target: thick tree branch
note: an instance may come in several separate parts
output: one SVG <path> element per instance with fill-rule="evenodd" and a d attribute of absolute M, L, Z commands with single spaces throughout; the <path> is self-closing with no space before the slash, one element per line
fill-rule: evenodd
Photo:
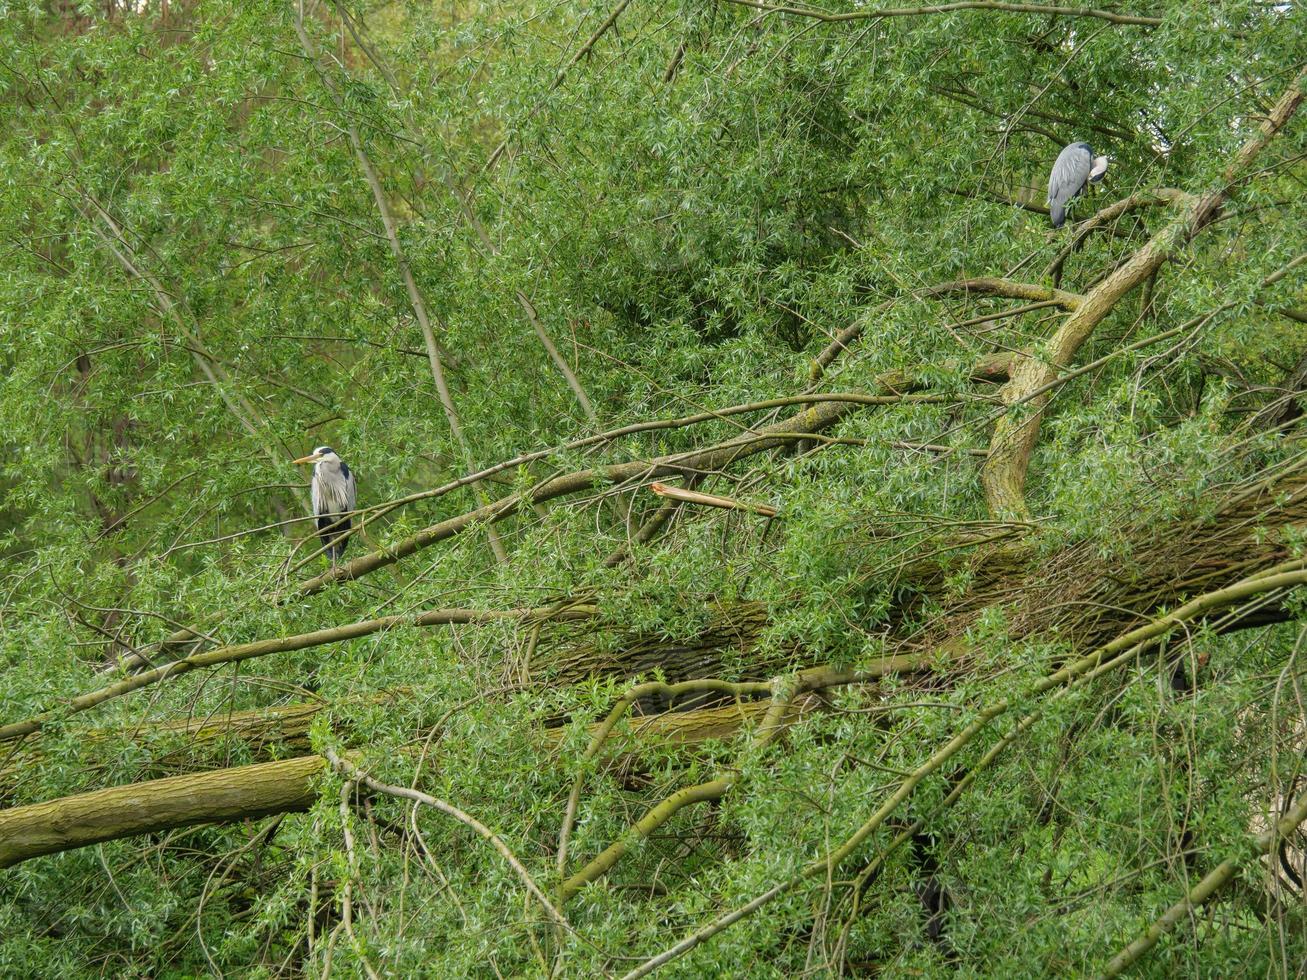
<path fill-rule="evenodd" d="M 169 778 L 106 789 L 27 806 L 0 810 L 0 869 L 35 857 L 135 835 L 208 823 L 246 819 L 309 809 L 317 797 L 315 781 L 328 765 L 320 755 Z"/>
<path fill-rule="evenodd" d="M 1209 223 L 1255 156 L 1293 116 L 1302 99 L 1306 69 L 1302 70 L 1252 138 L 1241 147 L 1223 173 L 1223 184 L 1199 197 L 1192 197 L 1180 208 L 1180 214 L 1086 296 L 1046 344 L 1041 356 L 1025 356 L 1015 359 L 1011 379 L 1003 390 L 1003 399 L 1008 405 L 1029 401 L 1030 408 L 1021 416 L 1006 414 L 998 422 L 991 442 L 990 454 L 981 472 L 990 513 L 997 518 L 1025 519 L 1028 515 L 1023 492 L 1030 459 L 1036 444 L 1047 395 L 1029 398 L 1033 391 L 1055 380 L 1059 371 L 1068 365 L 1098 324 L 1109 315 L 1123 297 L 1154 274 L 1165 261 Z"/>
<path fill-rule="evenodd" d="M 1163 23 L 1162 17 L 1124 14 L 1095 8 L 1004 2 L 1000 0 L 962 0 L 950 3 L 832 13 L 812 8 L 769 4 L 754 0 L 722 0 L 725 2 L 773 13 L 805 17 L 825 22 L 842 22 L 900 17 L 921 16 L 959 11 L 975 10 L 1055 16 L 1095 18 L 1121 25 L 1158 26 Z"/>
<path fill-rule="evenodd" d="M 1165 188 L 1134 194 L 1110 204 L 1076 226 L 1071 241 L 1066 244 L 1044 270 L 1044 276 L 1056 280 L 1060 273 L 1067 258 L 1076 251 L 1095 230 L 1106 228 L 1128 212 L 1145 207 L 1165 204 L 1175 206 L 1192 203 L 1192 195 L 1174 189 Z"/>
<path fill-rule="evenodd" d="M 153 780 L 89 792 L 0 811 L 0 869 L 28 859 L 101 842 L 199 824 L 240 820 L 308 809 L 317 798 L 316 777 L 328 767 L 329 761 L 318 755 L 304 755 L 295 758 Z M 785 714 L 771 700 L 677 715 L 641 719 L 622 740 L 623 751 L 646 741 L 685 744 L 731 736 L 744 725 L 761 719 L 758 730 L 777 735 L 800 717 L 804 708 Z M 904 659 L 884 661 L 879 670 L 861 672 L 819 667 L 804 673 L 810 689 L 858 683 L 869 676 L 909 665 Z M 556 733 L 543 736 L 543 748 L 556 754 L 560 742 Z M 370 777 L 355 776 L 368 785 Z M 372 788 L 391 793 L 380 784 Z"/>
<path fill-rule="evenodd" d="M 930 297 L 952 292 L 976 293 L 1039 302 L 1054 302 L 1069 312 L 1075 312 L 1086 299 L 1081 295 L 1037 284 L 1025 283 L 998 277 L 977 277 L 944 283 L 921 290 L 913 295 L 921 297 Z"/>

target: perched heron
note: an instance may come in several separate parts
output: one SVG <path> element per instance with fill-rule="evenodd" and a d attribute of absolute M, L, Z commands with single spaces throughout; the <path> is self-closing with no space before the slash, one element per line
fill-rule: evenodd
<path fill-rule="evenodd" d="M 1108 159 L 1105 155 L 1095 157 L 1089 143 L 1077 142 L 1067 146 L 1062 150 L 1053 166 L 1049 179 L 1048 200 L 1053 228 L 1060 228 L 1065 220 L 1065 208 L 1069 201 L 1080 194 L 1088 184 L 1101 181 L 1108 167 Z"/>
<path fill-rule="evenodd" d="M 295 460 L 296 464 L 315 464 L 311 485 L 311 500 L 320 538 L 327 547 L 326 553 L 333 565 L 346 548 L 351 521 L 349 514 L 356 508 L 356 483 L 354 475 L 344 461 L 329 446 L 319 446 L 308 456 Z"/>

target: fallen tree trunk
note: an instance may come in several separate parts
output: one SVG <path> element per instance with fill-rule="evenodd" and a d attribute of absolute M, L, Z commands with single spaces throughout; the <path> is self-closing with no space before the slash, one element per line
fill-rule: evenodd
<path fill-rule="evenodd" d="M 207 823 L 256 818 L 272 814 L 307 810 L 315 800 L 314 781 L 327 765 L 320 755 L 175 777 L 107 789 L 23 807 L 0 810 L 0 869 L 27 859 L 120 838 Z"/>
<path fill-rule="evenodd" d="M 1050 556 L 1023 544 L 965 557 L 975 576 L 968 592 L 909 642 L 937 646 L 955 645 L 985 609 L 1002 604 L 1008 617 L 1008 633 L 1014 640 L 1039 635 L 1063 636 L 1078 649 L 1089 649 L 1144 622 L 1162 607 L 1173 605 L 1195 594 L 1223 588 L 1259 569 L 1269 569 L 1292 558 L 1292 539 L 1307 522 L 1307 479 L 1297 467 L 1255 484 L 1232 496 L 1216 513 L 1158 527 L 1145 523 L 1124 532 L 1133 542 L 1118 559 L 1103 561 L 1097 542 L 1078 543 Z M 1266 620 L 1236 620 L 1222 628 L 1246 628 Z M 1278 603 L 1261 609 L 1262 616 L 1279 609 Z"/>
<path fill-rule="evenodd" d="M 0 869 L 40 856 L 127 837 L 197 825 L 258 818 L 272 814 L 305 811 L 317 800 L 316 777 L 329 767 L 326 759 L 316 754 L 301 754 L 293 758 L 162 778 L 84 793 L 44 802 L 0 810 Z M 755 727 L 773 706 L 770 698 L 690 712 L 636 717 L 625 731 L 614 734 L 605 751 L 625 756 L 654 745 L 688 745 L 734 737 L 743 729 Z M 279 719 L 295 732 L 306 731 L 319 706 L 298 705 L 271 712 L 249 712 L 235 722 L 262 738 Z M 782 728 L 791 727 L 819 707 L 819 701 L 812 699 L 792 704 L 779 723 Z M 552 754 L 561 750 L 564 729 L 547 729 L 541 735 L 541 748 Z"/>

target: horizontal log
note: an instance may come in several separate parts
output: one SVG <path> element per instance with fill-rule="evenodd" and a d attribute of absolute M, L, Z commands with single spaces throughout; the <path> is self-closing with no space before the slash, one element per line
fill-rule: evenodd
<path fill-rule="evenodd" d="M 316 801 L 315 779 L 329 764 L 319 755 L 305 755 L 294 758 L 163 778 L 69 796 L 55 800 L 0 810 L 0 869 L 28 859 L 112 840 L 201 824 L 226 822 L 306 810 Z M 655 745 L 687 745 L 729 738 L 760 721 L 772 703 L 766 699 L 697 711 L 632 718 L 627 730 L 614 735 L 609 751 L 626 754 Z M 258 733 L 280 716 L 274 712 L 244 712 L 237 722 Z M 319 706 L 290 705 L 279 714 L 297 726 L 306 725 Z M 782 720 L 786 728 L 798 722 L 820 706 L 814 698 L 795 704 Z M 549 755 L 560 751 L 564 737 L 562 728 L 543 731 L 540 746 Z M 193 730 L 197 736 L 210 735 L 211 727 L 202 724 Z M 831 677 L 837 681 L 846 675 L 836 672 Z"/>
<path fill-rule="evenodd" d="M 0 869 L 31 858 L 130 836 L 203 824 L 253 818 L 308 809 L 316 799 L 314 780 L 328 764 L 318 755 L 137 783 L 0 811 Z"/>

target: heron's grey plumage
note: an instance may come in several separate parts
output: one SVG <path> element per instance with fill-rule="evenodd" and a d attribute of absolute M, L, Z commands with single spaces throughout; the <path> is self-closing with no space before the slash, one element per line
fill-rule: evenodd
<path fill-rule="evenodd" d="M 1064 222 L 1066 205 L 1083 191 L 1088 182 L 1100 181 L 1107 168 L 1107 157 L 1095 157 L 1090 145 L 1084 142 L 1076 142 L 1065 147 L 1056 159 L 1050 174 L 1048 192 L 1048 200 L 1053 228 L 1060 228 Z"/>
<path fill-rule="evenodd" d="M 329 446 L 315 448 L 312 456 L 315 460 L 311 489 L 312 506 L 321 540 L 327 547 L 327 555 L 333 562 L 342 556 L 348 542 L 347 534 L 353 522 L 348 515 L 356 508 L 356 480 L 351 470 Z"/>

